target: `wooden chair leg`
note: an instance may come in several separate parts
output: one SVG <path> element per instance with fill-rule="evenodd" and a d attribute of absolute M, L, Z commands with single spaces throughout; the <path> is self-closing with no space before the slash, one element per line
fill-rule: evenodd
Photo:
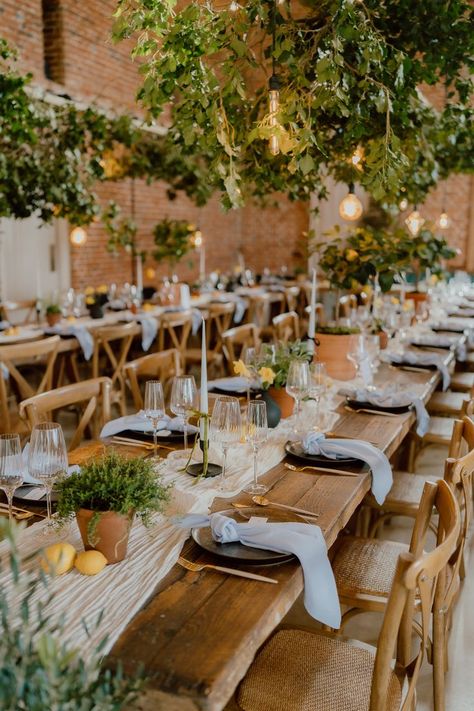
<path fill-rule="evenodd" d="M 418 453 L 418 443 L 417 438 L 414 434 L 409 437 L 408 454 L 407 470 L 411 473 L 415 473 L 416 460 Z"/>
<path fill-rule="evenodd" d="M 445 673 L 446 661 L 445 657 L 446 643 L 446 621 L 444 612 L 438 611 L 433 617 L 433 644 L 432 653 L 433 675 L 433 685 L 434 711 L 445 711 Z"/>

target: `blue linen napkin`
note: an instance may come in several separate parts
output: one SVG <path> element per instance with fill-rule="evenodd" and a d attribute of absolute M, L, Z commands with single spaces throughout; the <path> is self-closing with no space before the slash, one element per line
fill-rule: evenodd
<path fill-rule="evenodd" d="M 151 423 L 142 410 L 135 414 L 117 418 L 106 423 L 102 429 L 100 434 L 100 438 L 112 436 L 127 429 L 139 432 L 152 432 L 152 427 Z M 171 418 L 166 415 L 158 422 L 158 436 L 160 436 L 160 432 L 166 431 L 177 432 L 184 432 L 184 427 L 183 420 L 178 417 Z M 199 428 L 188 424 L 187 430 L 188 434 L 197 433 Z"/>
<path fill-rule="evenodd" d="M 336 438 L 326 439 L 323 432 L 309 432 L 302 441 L 303 450 L 309 455 L 322 455 L 330 459 L 336 460 L 339 458 L 352 457 L 362 460 L 370 467 L 372 474 L 372 483 L 371 490 L 378 504 L 382 505 L 393 484 L 392 470 L 388 459 L 382 451 L 368 442 L 360 440 L 350 440 L 342 438 Z"/>
<path fill-rule="evenodd" d="M 414 407 L 417 419 L 417 426 L 416 433 L 422 438 L 427 431 L 429 424 L 430 418 L 422 400 L 406 391 L 397 391 L 392 388 L 388 388 L 384 390 L 373 391 L 361 388 L 341 388 L 338 393 L 358 402 L 364 402 L 381 408 L 404 407 Z"/>
<path fill-rule="evenodd" d="M 45 329 L 45 334 L 50 335 L 74 336 L 78 341 L 83 353 L 84 359 L 88 361 L 92 356 L 94 348 L 94 343 L 92 335 L 89 332 L 84 326 L 73 324 L 69 324 L 66 326 L 58 325 Z"/>
<path fill-rule="evenodd" d="M 341 620 L 340 606 L 334 576 L 327 554 L 326 544 L 320 528 L 313 524 L 287 522 L 269 523 L 265 519 L 259 520 L 254 519 L 246 523 L 238 523 L 232 519 L 219 513 L 208 515 L 193 514 L 173 520 L 175 524 L 183 529 L 198 528 L 210 526 L 214 540 L 222 544 L 238 541 L 247 546 L 286 553 L 291 553 L 297 556 L 302 566 L 304 578 L 304 604 L 309 614 L 317 620 L 334 628 L 339 628 Z"/>
<path fill-rule="evenodd" d="M 401 354 L 393 352 L 386 352 L 380 355 L 381 361 L 395 363 L 406 363 L 412 365 L 431 365 L 436 366 L 437 370 L 441 373 L 443 382 L 443 391 L 447 390 L 450 384 L 451 378 L 447 367 L 442 357 L 435 353 L 415 353 L 411 351 L 406 351 Z"/>
<path fill-rule="evenodd" d="M 158 329 L 158 323 L 157 319 L 151 316 L 138 316 L 137 321 L 141 324 L 142 330 L 142 351 L 148 351 L 148 350 L 154 341 L 156 337 Z"/>

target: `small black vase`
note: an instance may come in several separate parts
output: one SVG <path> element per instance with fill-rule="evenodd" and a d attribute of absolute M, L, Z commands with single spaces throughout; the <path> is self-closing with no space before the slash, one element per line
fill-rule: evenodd
<path fill-rule="evenodd" d="M 88 308 L 91 318 L 95 319 L 99 319 L 104 317 L 104 311 L 103 306 L 98 303 L 89 306 Z"/>
<path fill-rule="evenodd" d="M 267 390 L 263 390 L 260 395 L 260 398 L 266 403 L 267 413 L 267 420 L 269 428 L 275 428 L 279 423 L 281 419 L 281 411 L 278 405 L 269 394 Z"/>

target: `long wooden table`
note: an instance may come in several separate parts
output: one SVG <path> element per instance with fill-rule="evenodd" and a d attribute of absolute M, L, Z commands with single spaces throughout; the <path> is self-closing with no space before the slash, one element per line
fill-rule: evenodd
<path fill-rule="evenodd" d="M 148 678 L 147 689 L 137 707 L 157 711 L 189 711 L 193 710 L 218 711 L 226 705 L 251 663 L 258 649 L 287 613 L 304 588 L 300 565 L 293 562 L 270 568 L 254 569 L 278 579 L 279 585 L 264 584 L 211 572 L 193 573 L 176 566 L 151 594 L 148 604 L 132 621 L 115 645 L 110 655 L 110 664 L 121 662 L 127 674 L 134 674 L 143 665 Z M 283 462 L 261 477 L 272 485 L 270 498 L 274 501 L 298 506 L 319 513 L 318 524 L 322 530 L 329 548 L 356 511 L 370 487 L 370 474 L 365 470 L 356 477 L 333 476 L 293 472 L 285 468 Z M 348 413 L 342 408 L 341 417 L 334 430 L 339 434 L 375 442 L 389 457 L 394 454 L 414 423 L 415 415 L 411 412 L 392 418 L 374 415 Z M 379 382 L 397 384 L 404 387 L 411 384 L 421 385 L 423 401 L 427 402 L 438 384 L 440 375 L 435 371 L 409 372 L 383 365 L 378 376 Z M 192 560 L 207 561 L 212 560 L 194 542 L 188 541 L 185 547 L 185 556 Z M 229 500 L 221 499 L 214 502 L 212 510 L 229 508 Z M 439 351 L 450 366 L 454 366 L 453 353 Z M 236 500 L 249 503 L 247 495 L 243 494 Z"/>

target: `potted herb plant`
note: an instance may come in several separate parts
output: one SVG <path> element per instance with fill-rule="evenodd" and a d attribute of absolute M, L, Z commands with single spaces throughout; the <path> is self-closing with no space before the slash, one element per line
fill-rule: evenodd
<path fill-rule="evenodd" d="M 103 553 L 109 564 L 121 561 L 126 556 L 129 534 L 135 517 L 139 517 L 144 525 L 149 525 L 154 512 L 162 511 L 169 498 L 169 487 L 164 485 L 154 471 L 152 462 L 141 458 L 127 459 L 113 451 L 102 458 L 85 464 L 79 472 L 61 480 L 57 486 L 58 495 L 57 516 L 59 522 L 63 522 L 75 516 L 77 521 L 85 549 L 95 549 Z"/>
<path fill-rule="evenodd" d="M 47 322 L 50 327 L 54 327 L 62 318 L 62 312 L 60 306 L 55 303 L 53 304 L 49 304 L 46 308 L 46 318 Z"/>

